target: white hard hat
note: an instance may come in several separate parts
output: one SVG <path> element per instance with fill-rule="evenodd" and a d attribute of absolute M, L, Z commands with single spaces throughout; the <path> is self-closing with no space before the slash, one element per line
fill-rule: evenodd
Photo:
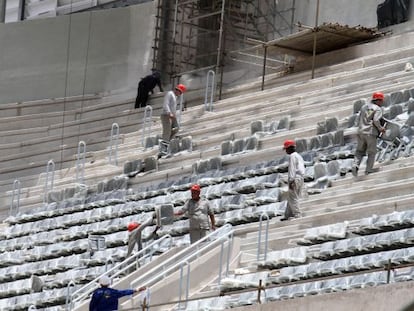
<path fill-rule="evenodd" d="M 111 283 L 111 279 L 107 276 L 106 275 L 102 276 L 99 280 L 99 284 L 102 286 L 109 286 Z"/>

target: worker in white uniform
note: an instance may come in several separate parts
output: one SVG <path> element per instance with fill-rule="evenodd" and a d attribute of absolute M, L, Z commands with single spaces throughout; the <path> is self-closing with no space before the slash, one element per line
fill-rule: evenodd
<path fill-rule="evenodd" d="M 304 178 L 305 170 L 304 161 L 301 155 L 296 152 L 296 144 L 294 140 L 286 140 L 283 147 L 285 151 L 289 156 L 288 175 L 288 201 L 287 206 L 283 220 L 287 220 L 290 218 L 297 218 L 301 216 L 299 205 L 299 200 L 301 196 L 304 183 Z"/>

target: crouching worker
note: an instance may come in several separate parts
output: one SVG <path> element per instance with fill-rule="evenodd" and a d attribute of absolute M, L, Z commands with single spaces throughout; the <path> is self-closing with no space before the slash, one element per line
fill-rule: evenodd
<path fill-rule="evenodd" d="M 134 222 L 129 223 L 127 227 L 127 228 L 129 232 L 127 257 L 129 257 L 132 253 L 136 244 L 138 247 L 138 251 L 141 251 L 143 247 L 142 246 L 142 233 L 145 228 L 153 224 L 153 219 L 154 218 L 150 217 L 142 223 Z M 151 238 L 156 239 L 157 237 L 156 233 L 158 229 L 158 227 L 156 227 L 154 231 L 152 233 L 150 237 Z"/>
<path fill-rule="evenodd" d="M 113 311 L 118 310 L 118 299 L 125 296 L 133 295 L 146 289 L 146 287 L 141 287 L 137 289 L 132 289 L 120 290 L 114 289 L 109 287 L 111 283 L 111 279 L 107 276 L 102 276 L 99 280 L 100 288 L 96 289 L 93 293 L 92 298 L 89 305 L 89 311 Z"/>

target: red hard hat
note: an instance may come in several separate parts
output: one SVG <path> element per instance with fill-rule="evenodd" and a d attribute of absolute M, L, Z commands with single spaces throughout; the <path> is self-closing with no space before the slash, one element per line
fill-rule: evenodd
<path fill-rule="evenodd" d="M 200 192 L 201 190 L 200 186 L 197 184 L 193 184 L 195 185 L 191 186 L 190 190 L 193 192 Z"/>
<path fill-rule="evenodd" d="M 292 146 L 296 146 L 296 144 L 294 140 L 286 140 L 283 145 L 283 149 L 286 149 Z"/>
<path fill-rule="evenodd" d="M 384 94 L 381 92 L 375 92 L 374 94 L 373 92 L 372 99 L 373 100 L 384 100 Z"/>
<path fill-rule="evenodd" d="M 127 227 L 128 231 L 130 232 L 134 230 L 140 226 L 140 224 L 136 222 L 132 222 L 128 224 Z"/>
<path fill-rule="evenodd" d="M 178 84 L 176 87 L 176 89 L 180 91 L 181 93 L 185 93 L 187 89 L 185 85 L 181 84 Z"/>

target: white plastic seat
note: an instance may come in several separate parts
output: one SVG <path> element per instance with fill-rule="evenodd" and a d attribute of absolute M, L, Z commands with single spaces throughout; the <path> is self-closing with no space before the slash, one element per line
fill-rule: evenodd
<path fill-rule="evenodd" d="M 358 275 L 349 277 L 349 287 L 352 288 L 364 288 L 366 285 L 366 281 L 367 275 L 365 274 L 362 274 Z"/>
<path fill-rule="evenodd" d="M 267 259 L 262 263 L 258 264 L 268 267 L 272 267 L 276 268 L 284 265 L 301 264 L 305 263 L 307 259 L 307 247 L 295 247 L 297 248 L 286 249 L 278 251 L 269 252 L 267 255 Z"/>
<path fill-rule="evenodd" d="M 332 275 L 336 273 L 335 266 L 334 266 L 332 261 L 328 261 L 320 263 L 319 270 L 320 274 L 323 275 Z"/>
<path fill-rule="evenodd" d="M 359 220 L 359 222 L 358 226 L 354 231 L 355 233 L 359 233 L 363 234 L 368 233 L 377 228 L 375 226 L 374 224 L 377 217 L 376 215 L 372 215 L 374 216 L 364 218 Z"/>
<path fill-rule="evenodd" d="M 321 262 L 317 261 L 318 262 L 312 262 L 306 265 L 305 264 L 306 270 L 306 276 L 307 278 L 311 278 L 318 277 L 320 274 L 319 267 L 320 269 Z"/>
<path fill-rule="evenodd" d="M 275 283 L 278 283 L 291 282 L 295 280 L 294 277 L 295 276 L 294 272 L 296 268 L 296 267 L 289 266 L 287 267 L 282 267 L 284 268 L 280 269 L 280 273 L 279 276 L 275 277 Z"/>
<path fill-rule="evenodd" d="M 343 240 L 339 240 L 334 242 L 333 247 L 333 253 L 338 256 L 342 256 L 347 254 L 349 251 L 349 245 L 350 241 L 347 239 Z M 357 237 L 356 239 L 358 239 Z"/>
<path fill-rule="evenodd" d="M 269 302 L 276 301 L 281 299 L 280 296 L 280 288 L 278 287 L 274 288 L 270 288 L 265 290 L 266 297 L 266 301 Z"/>
<path fill-rule="evenodd" d="M 292 279 L 297 280 L 299 280 L 304 279 L 308 277 L 308 270 L 306 265 L 301 265 L 294 267 L 292 275 Z"/>
<path fill-rule="evenodd" d="M 364 244 L 364 238 L 362 237 L 355 237 L 357 238 L 348 239 L 347 242 L 347 246 L 346 250 L 353 253 L 358 253 L 364 250 L 365 249 Z"/>
<path fill-rule="evenodd" d="M 405 267 L 407 268 L 403 268 L 394 270 L 392 275 L 393 277 L 393 281 L 395 282 L 399 282 L 412 281 L 414 278 L 414 267 Z"/>
<path fill-rule="evenodd" d="M 317 257 L 319 257 L 323 259 L 328 258 L 329 258 L 335 254 L 335 242 L 326 242 L 322 244 L 318 254 L 317 253 Z"/>
<path fill-rule="evenodd" d="M 348 258 L 340 258 L 342 259 L 337 259 L 333 261 L 333 268 L 336 274 L 340 274 L 345 272 L 347 268 L 348 264 Z"/>
<path fill-rule="evenodd" d="M 367 264 L 367 260 L 369 260 L 369 255 L 362 255 L 358 256 L 348 257 L 348 264 L 347 271 L 350 272 L 363 270 L 368 268 Z"/>
<path fill-rule="evenodd" d="M 284 300 L 288 299 L 293 298 L 293 291 L 295 290 L 294 287 L 296 285 L 291 285 L 289 286 L 284 286 L 280 288 L 279 293 L 279 298 L 280 300 Z"/>
<path fill-rule="evenodd" d="M 306 288 L 307 283 L 302 283 L 304 284 L 299 284 L 292 286 L 291 291 L 291 298 L 295 298 L 302 297 L 306 296 L 307 291 Z"/>
<path fill-rule="evenodd" d="M 255 194 L 255 202 L 259 205 L 278 202 L 280 201 L 280 189 L 278 188 L 269 188 L 271 189 L 267 189 L 257 190 Z"/>
<path fill-rule="evenodd" d="M 322 285 L 323 283 L 319 281 L 317 281 L 313 282 L 305 283 L 304 289 L 305 291 L 305 296 L 308 296 L 320 294 L 322 289 Z"/>
<path fill-rule="evenodd" d="M 329 293 L 330 292 L 337 292 L 344 291 L 349 289 L 349 278 L 347 277 L 341 277 L 343 278 L 339 278 L 329 279 L 327 280 L 322 283 L 321 291 Z"/>
<path fill-rule="evenodd" d="M 238 296 L 237 300 L 232 300 L 232 302 L 228 305 L 231 307 L 238 307 L 252 305 L 257 304 L 257 292 L 247 292 L 239 295 Z M 265 301 L 265 293 L 263 292 L 261 292 L 261 301 Z"/>

